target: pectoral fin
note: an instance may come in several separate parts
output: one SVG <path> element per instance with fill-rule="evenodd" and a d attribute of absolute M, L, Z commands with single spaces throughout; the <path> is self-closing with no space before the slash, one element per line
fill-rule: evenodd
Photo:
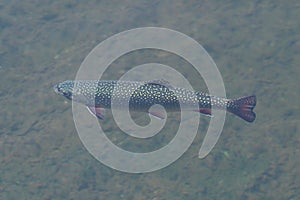
<path fill-rule="evenodd" d="M 90 113 L 94 116 L 102 120 L 104 119 L 105 115 L 105 109 L 100 107 L 88 107 L 90 106 L 87 107 Z"/>

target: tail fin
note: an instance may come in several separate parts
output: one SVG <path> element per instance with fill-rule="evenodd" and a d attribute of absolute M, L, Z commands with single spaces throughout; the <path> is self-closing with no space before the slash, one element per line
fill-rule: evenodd
<path fill-rule="evenodd" d="M 256 96 L 254 95 L 251 96 L 243 97 L 236 99 L 229 100 L 227 104 L 227 110 L 232 113 L 238 116 L 248 122 L 252 122 L 255 120 L 256 116 L 256 115 L 253 111 L 254 108 L 256 104 Z"/>

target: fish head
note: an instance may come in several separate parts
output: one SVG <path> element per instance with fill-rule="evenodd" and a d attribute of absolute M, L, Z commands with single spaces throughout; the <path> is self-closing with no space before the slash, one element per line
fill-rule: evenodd
<path fill-rule="evenodd" d="M 76 81 L 68 80 L 54 86 L 54 90 L 57 94 L 61 95 L 70 100 L 83 104 L 87 106 L 94 106 L 95 104 L 95 97 L 96 91 L 98 84 L 97 82 L 85 81 Z"/>
<path fill-rule="evenodd" d="M 54 86 L 54 91 L 58 94 L 63 96 L 70 100 L 72 100 L 73 93 L 74 83 L 73 81 L 65 81 L 63 82 L 58 84 Z"/>

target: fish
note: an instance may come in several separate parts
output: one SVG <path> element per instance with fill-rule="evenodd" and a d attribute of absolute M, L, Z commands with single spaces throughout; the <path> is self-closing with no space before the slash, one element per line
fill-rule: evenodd
<path fill-rule="evenodd" d="M 68 99 L 85 105 L 93 115 L 100 119 L 104 119 L 105 115 L 105 109 L 112 109 L 112 98 L 113 100 L 114 108 L 121 109 L 128 109 L 128 104 L 131 111 L 142 112 L 147 112 L 152 115 L 161 119 L 165 118 L 164 114 L 160 111 L 155 109 L 151 111 L 150 107 L 157 104 L 163 106 L 167 112 L 181 112 L 181 107 L 186 111 L 198 112 L 207 116 L 212 116 L 212 108 L 220 110 L 225 110 L 235 115 L 248 122 L 254 122 L 256 115 L 253 110 L 256 105 L 256 96 L 254 95 L 231 99 L 209 95 L 208 93 L 195 91 L 179 87 L 174 87 L 169 84 L 169 82 L 163 80 L 143 81 L 128 81 L 106 80 L 66 80 L 66 81 L 59 83 L 54 86 L 54 91 L 58 94 L 63 96 Z M 195 104 L 199 109 L 195 110 Z"/>

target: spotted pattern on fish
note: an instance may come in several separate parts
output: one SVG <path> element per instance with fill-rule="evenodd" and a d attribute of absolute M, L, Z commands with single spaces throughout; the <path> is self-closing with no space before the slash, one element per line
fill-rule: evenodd
<path fill-rule="evenodd" d="M 96 81 L 92 80 L 72 81 L 68 80 L 54 86 L 55 91 L 69 99 L 83 104 L 89 107 L 111 108 L 113 99 L 114 106 L 121 109 L 127 107 L 128 103 L 127 99 L 129 99 L 129 108 L 134 111 L 138 111 L 147 112 L 152 105 L 159 104 L 162 106 L 168 111 L 181 111 L 180 105 L 184 107 L 184 110 L 195 108 L 195 104 L 199 106 L 199 110 L 196 111 L 209 115 L 212 106 L 217 109 L 227 110 L 250 122 L 254 121 L 255 117 L 255 113 L 253 112 L 256 102 L 256 97 L 254 96 L 245 97 L 237 99 L 228 99 L 209 95 L 209 94 L 201 92 L 196 92 L 183 88 L 169 86 L 158 81 L 141 82 L 129 81 L 118 81 L 112 80 Z"/>

